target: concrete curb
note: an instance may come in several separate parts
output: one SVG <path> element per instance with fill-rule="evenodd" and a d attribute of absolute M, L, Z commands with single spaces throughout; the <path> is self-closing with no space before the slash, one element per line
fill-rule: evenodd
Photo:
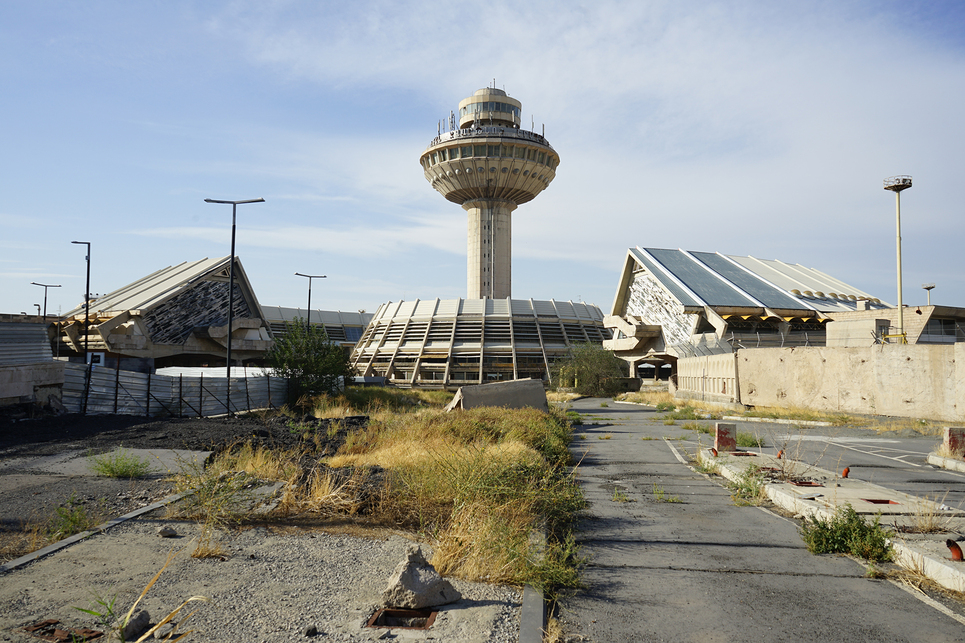
<path fill-rule="evenodd" d="M 91 529 L 71 536 L 21 557 L 0 565 L 0 574 L 6 573 L 41 558 L 95 535 L 103 532 L 112 527 L 160 508 L 187 496 L 191 492 L 184 492 L 168 496 L 156 502 L 108 521 Z"/>
<path fill-rule="evenodd" d="M 722 420 L 734 422 L 745 422 L 768 423 L 799 426 L 822 427 L 834 426 L 832 422 L 799 420 L 781 419 L 756 417 L 738 416 L 722 416 Z"/>
<path fill-rule="evenodd" d="M 935 452 L 931 452 L 927 457 L 928 464 L 942 468 L 961 472 L 965 472 L 965 460 L 948 458 L 940 456 Z"/>
<path fill-rule="evenodd" d="M 905 507 L 900 512 L 889 512 L 887 508 L 873 513 L 899 520 L 908 520 L 907 508 L 934 502 L 871 483 L 850 478 L 843 480 L 836 473 L 792 461 L 786 461 L 783 466 L 798 467 L 812 476 L 825 478 L 829 484 L 822 489 L 832 491 L 831 498 L 820 494 L 797 493 L 788 483 L 765 483 L 765 493 L 775 505 L 793 514 L 825 520 L 832 518 L 840 507 L 859 497 L 871 495 L 895 500 L 897 505 Z M 959 592 L 965 592 L 965 563 L 953 562 L 945 556 L 944 534 L 936 537 L 904 538 L 899 536 L 889 539 L 894 551 L 894 562 L 914 573 L 920 574 L 946 588 Z M 726 456 L 717 459 L 719 472 L 722 477 L 735 482 L 750 463 L 768 466 L 781 462 L 774 456 L 755 453 L 753 458 L 744 456 L 726 462 Z M 708 448 L 699 453 L 702 462 L 714 462 L 715 458 Z M 962 511 L 948 512 L 951 518 L 961 517 Z M 839 480 L 832 488 L 830 480 Z M 859 511 L 869 516 L 873 512 Z M 817 497 L 825 498 L 823 502 L 818 502 Z M 964 466 L 965 462 L 951 461 Z"/>
<path fill-rule="evenodd" d="M 542 643 L 546 622 L 545 598 L 543 592 L 527 584 L 524 588 L 520 619 L 519 643 Z"/>

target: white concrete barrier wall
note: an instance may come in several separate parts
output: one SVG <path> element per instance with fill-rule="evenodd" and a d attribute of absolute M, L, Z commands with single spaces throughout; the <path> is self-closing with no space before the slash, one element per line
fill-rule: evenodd
<path fill-rule="evenodd" d="M 887 415 L 960 422 L 965 416 L 965 343 L 949 345 L 907 345 L 889 344 L 858 348 L 815 347 L 775 348 L 741 350 L 736 353 L 740 403 L 756 406 L 800 407 L 818 410 Z"/>
<path fill-rule="evenodd" d="M 734 352 L 723 354 L 685 358 L 677 360 L 677 395 L 684 398 L 715 402 L 734 403 L 739 402 L 739 393 L 736 356 Z"/>

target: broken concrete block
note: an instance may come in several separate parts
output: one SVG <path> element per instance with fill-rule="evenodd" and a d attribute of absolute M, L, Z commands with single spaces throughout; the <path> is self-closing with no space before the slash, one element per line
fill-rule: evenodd
<path fill-rule="evenodd" d="M 542 381 L 531 379 L 515 380 L 460 387 L 446 409 L 448 411 L 458 408 L 463 409 L 470 409 L 479 407 L 534 408 L 547 411 L 548 407 L 545 391 Z"/>
<path fill-rule="evenodd" d="M 460 593 L 427 562 L 418 545 L 410 545 L 407 550 L 406 559 L 400 562 L 389 579 L 387 586 L 382 595 L 382 602 L 387 606 L 409 609 L 420 609 L 442 605 L 458 601 L 462 598 Z"/>

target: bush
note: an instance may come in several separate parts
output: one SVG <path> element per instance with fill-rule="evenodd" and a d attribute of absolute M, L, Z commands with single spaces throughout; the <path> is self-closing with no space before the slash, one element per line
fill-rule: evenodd
<path fill-rule="evenodd" d="M 600 397 L 613 397 L 622 391 L 619 379 L 625 376 L 624 370 L 627 364 L 599 345 L 592 343 L 578 343 L 571 346 L 566 357 L 554 364 L 553 377 L 557 387 L 572 387 L 581 395 Z"/>
<path fill-rule="evenodd" d="M 293 323 L 286 325 L 287 333 L 276 341 L 266 356 L 267 364 L 280 376 L 289 380 L 289 401 L 295 402 L 307 396 L 322 394 L 334 394 L 338 392 L 343 377 L 351 377 L 353 371 L 347 355 L 340 345 L 330 340 L 323 328 L 316 326 L 306 326 L 305 321 L 297 317 Z"/>
<path fill-rule="evenodd" d="M 809 551 L 814 554 L 833 553 L 844 553 L 874 562 L 882 562 L 892 560 L 892 548 L 887 541 L 888 535 L 880 525 L 880 513 L 870 525 L 848 504 L 838 510 L 833 518 L 829 520 L 818 519 L 812 516 L 806 519 L 800 530 L 801 535 Z"/>

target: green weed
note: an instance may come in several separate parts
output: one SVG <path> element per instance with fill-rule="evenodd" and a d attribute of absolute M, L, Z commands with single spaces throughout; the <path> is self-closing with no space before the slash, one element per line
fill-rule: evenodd
<path fill-rule="evenodd" d="M 751 464 L 745 469 L 738 478 L 738 480 L 729 484 L 732 494 L 732 499 L 738 506 L 754 505 L 758 505 L 765 499 L 765 475 L 761 470 L 759 466 Z"/>
<path fill-rule="evenodd" d="M 736 438 L 736 442 L 739 447 L 750 448 L 760 448 L 765 446 L 765 442 L 764 438 L 750 433 L 742 432 L 738 432 Z"/>
<path fill-rule="evenodd" d="M 661 487 L 655 484 L 653 486 L 653 495 L 655 500 L 659 502 L 675 503 L 679 503 L 680 501 L 679 497 L 675 496 L 667 496 L 665 490 Z"/>
<path fill-rule="evenodd" d="M 624 491 L 618 489 L 614 489 L 612 501 L 620 503 L 633 502 L 627 495 Z"/>
<path fill-rule="evenodd" d="M 56 508 L 54 514 L 47 523 L 46 528 L 48 540 L 56 541 L 87 530 L 94 526 L 96 522 L 87 512 L 84 506 L 77 501 L 73 493 L 65 504 Z"/>
<path fill-rule="evenodd" d="M 888 540 L 889 535 L 880 525 L 880 514 L 876 515 L 870 525 L 848 504 L 838 509 L 834 517 L 829 520 L 819 519 L 813 516 L 806 518 L 800 529 L 801 536 L 810 552 L 815 554 L 836 553 L 843 553 L 874 562 L 891 561 L 893 552 Z"/>
<path fill-rule="evenodd" d="M 119 448 L 112 452 L 99 455 L 89 455 L 89 467 L 96 473 L 101 476 L 117 478 L 141 478 L 150 471 L 150 462 L 145 458 L 140 458 L 122 448 Z"/>

